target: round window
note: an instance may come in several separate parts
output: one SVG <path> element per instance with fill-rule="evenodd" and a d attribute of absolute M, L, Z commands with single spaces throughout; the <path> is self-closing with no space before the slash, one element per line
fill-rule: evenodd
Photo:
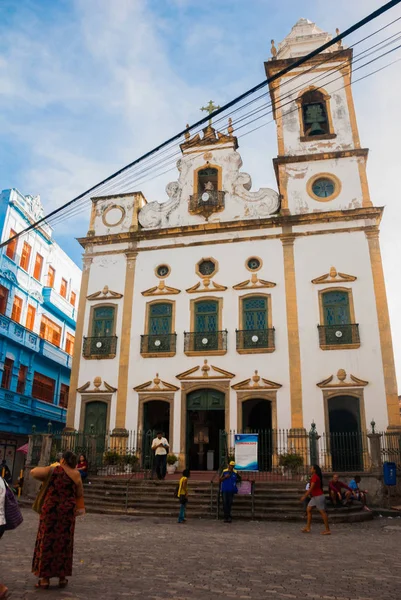
<path fill-rule="evenodd" d="M 200 262 L 198 266 L 199 272 L 202 276 L 209 276 L 211 275 L 215 272 L 216 268 L 215 263 L 211 260 L 204 260 Z"/>
<path fill-rule="evenodd" d="M 261 260 L 255 257 L 251 257 L 253 258 L 248 259 L 247 263 L 246 263 L 249 270 L 255 271 L 260 269 L 261 265 Z"/>
<path fill-rule="evenodd" d="M 161 265 L 157 267 L 156 272 L 157 276 L 161 278 L 167 277 L 168 276 L 170 272 L 170 268 L 166 265 Z"/>
<path fill-rule="evenodd" d="M 334 195 L 336 189 L 336 185 L 333 180 L 326 177 L 322 177 L 315 180 L 312 185 L 312 190 L 313 194 L 319 198 L 325 199 L 329 198 Z"/>

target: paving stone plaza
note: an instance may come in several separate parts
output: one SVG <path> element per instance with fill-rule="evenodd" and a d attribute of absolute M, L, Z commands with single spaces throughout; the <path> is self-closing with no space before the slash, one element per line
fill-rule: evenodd
<path fill-rule="evenodd" d="M 103 598 L 111 600 L 123 597 L 147 600 L 201 600 L 234 598 L 245 599 L 283 598 L 326 600 L 399 600 L 401 596 L 401 519 L 378 518 L 371 522 L 359 524 L 340 524 L 333 526 L 333 535 L 329 537 L 320 536 L 321 524 L 316 517 L 311 535 L 301 534 L 299 523 L 267 522 L 235 522 L 230 525 L 214 521 L 190 520 L 182 526 L 170 519 L 152 518 L 114 517 L 89 514 L 77 520 L 74 556 L 74 570 L 67 589 L 61 590 L 54 586 L 48 591 L 34 590 L 35 580 L 30 571 L 37 525 L 37 515 L 29 509 L 24 509 L 24 522 L 17 530 L 5 534 L 1 542 L 0 580 L 9 585 L 12 600 L 30 599 L 41 595 L 48 600 L 56 598 L 82 599 Z"/>

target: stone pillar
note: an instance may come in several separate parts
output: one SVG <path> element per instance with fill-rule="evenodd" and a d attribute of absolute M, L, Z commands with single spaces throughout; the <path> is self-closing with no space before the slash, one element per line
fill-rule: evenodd
<path fill-rule="evenodd" d="M 381 435 L 378 433 L 371 433 L 366 435 L 368 436 L 370 443 L 370 453 L 372 465 L 372 471 L 374 472 L 381 473 L 382 467 L 381 444 Z"/>

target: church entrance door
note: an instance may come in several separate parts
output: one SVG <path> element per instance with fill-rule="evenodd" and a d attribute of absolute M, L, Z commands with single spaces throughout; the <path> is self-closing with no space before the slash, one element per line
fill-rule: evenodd
<path fill-rule="evenodd" d="M 270 471 L 272 467 L 272 457 L 274 442 L 273 438 L 274 434 L 272 430 L 272 412 L 271 401 L 258 398 L 253 398 L 242 402 L 242 421 L 244 433 L 258 433 L 258 467 L 260 471 Z"/>
<path fill-rule="evenodd" d="M 224 393 L 210 389 L 201 389 L 188 394 L 187 399 L 187 440 L 186 447 L 187 459 L 186 463 L 188 468 L 192 470 L 206 470 L 207 466 L 207 456 L 208 451 L 213 451 L 213 470 L 217 470 L 219 466 L 219 431 L 225 429 L 225 397 Z"/>
<path fill-rule="evenodd" d="M 359 471 L 363 470 L 363 443 L 361 431 L 359 398 L 351 396 L 336 396 L 328 400 L 330 439 L 330 446 L 333 471 Z"/>

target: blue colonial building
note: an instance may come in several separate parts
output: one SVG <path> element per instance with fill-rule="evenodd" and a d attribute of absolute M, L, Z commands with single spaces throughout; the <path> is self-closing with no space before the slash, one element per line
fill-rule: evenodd
<path fill-rule="evenodd" d="M 44 225 L 24 235 L 0 249 L 0 461 L 5 457 L 11 470 L 18 473 L 23 457 L 15 450 L 27 441 L 27 437 L 34 425 L 37 431 L 46 431 L 50 422 L 54 429 L 62 429 L 65 423 L 68 400 L 70 374 L 75 337 L 76 316 L 81 276 L 81 271 L 78 267 L 53 240 L 51 226 Z M 0 226 L 2 243 L 44 216 L 39 196 L 24 196 L 16 189 L 2 191 L 0 195 Z"/>

